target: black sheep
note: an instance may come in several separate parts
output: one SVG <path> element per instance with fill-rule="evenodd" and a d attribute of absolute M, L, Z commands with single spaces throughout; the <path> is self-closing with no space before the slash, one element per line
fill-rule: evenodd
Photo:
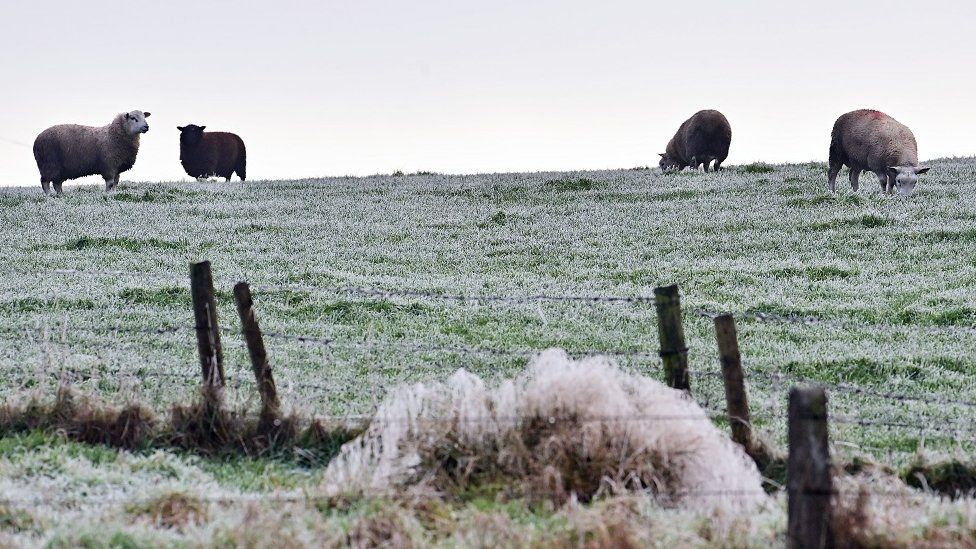
<path fill-rule="evenodd" d="M 243 182 L 246 178 L 246 149 L 243 141 L 237 134 L 222 132 L 204 132 L 205 126 L 190 125 L 177 127 L 180 132 L 180 160 L 187 174 L 200 180 L 213 176 L 224 177 L 228 182 L 235 171 Z"/>
<path fill-rule="evenodd" d="M 727 158 L 731 140 L 731 127 L 725 116 L 717 110 L 701 110 L 683 123 L 666 147 L 666 152 L 661 155 L 660 166 L 662 170 L 675 169 L 680 170 L 689 166 L 696 171 L 699 165 L 704 165 L 704 170 L 708 172 L 710 161 L 715 160 L 714 170 L 719 170 L 722 162 Z"/>

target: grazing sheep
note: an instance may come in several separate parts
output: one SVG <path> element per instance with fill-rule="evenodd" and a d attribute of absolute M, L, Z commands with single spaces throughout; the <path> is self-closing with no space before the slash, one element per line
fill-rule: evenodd
<path fill-rule="evenodd" d="M 224 177 L 226 181 L 230 181 L 232 174 L 236 172 L 243 182 L 246 178 L 246 149 L 243 141 L 237 134 L 222 132 L 204 132 L 205 126 L 190 125 L 177 127 L 180 132 L 180 160 L 187 174 L 200 180 L 204 180 L 211 176 Z"/>
<path fill-rule="evenodd" d="M 33 145 L 33 152 L 39 171 L 43 191 L 49 195 L 51 182 L 57 194 L 61 194 L 63 181 L 91 175 L 100 175 L 104 178 L 107 192 L 119 183 L 119 175 L 133 167 L 140 145 L 140 134 L 148 132 L 149 128 L 146 118 L 150 116 L 150 112 L 134 111 L 118 114 L 109 125 L 97 127 L 72 124 L 56 125 L 45 130 L 38 135 Z"/>
<path fill-rule="evenodd" d="M 727 158 L 731 140 L 731 126 L 723 114 L 715 110 L 701 110 L 683 123 L 668 144 L 665 153 L 661 153 L 660 166 L 662 170 L 676 169 L 680 170 L 689 166 L 696 171 L 699 165 L 704 165 L 704 171 L 709 171 L 709 163 L 715 159 L 714 170 L 719 170 L 722 162 Z"/>
<path fill-rule="evenodd" d="M 861 109 L 847 113 L 838 118 L 833 127 L 829 155 L 829 189 L 834 193 L 836 178 L 844 164 L 850 167 L 849 179 L 853 190 L 858 191 L 858 179 L 861 171 L 872 171 L 877 175 L 883 192 L 890 195 L 896 187 L 902 196 L 910 194 L 918 182 L 918 175 L 926 173 L 930 168 L 918 166 L 917 143 L 911 130 L 888 115 L 876 110 Z"/>

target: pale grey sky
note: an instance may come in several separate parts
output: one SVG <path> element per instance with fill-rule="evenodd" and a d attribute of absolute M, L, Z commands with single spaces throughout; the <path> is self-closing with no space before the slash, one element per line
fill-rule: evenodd
<path fill-rule="evenodd" d="M 825 160 L 832 122 L 843 112 L 862 107 L 882 109 L 914 129 L 922 158 L 976 154 L 973 63 L 976 58 L 976 3 L 970 1 L 850 2 L 715 1 L 652 3 L 645 0 L 479 1 L 448 0 L 374 1 L 155 1 L 49 0 L 45 2 L 7 2 L 0 20 L 3 84 L 0 88 L 0 185 L 39 185 L 30 145 L 38 132 L 56 123 L 106 124 L 116 113 L 138 108 L 153 113 L 135 166 L 122 180 L 171 180 L 186 177 L 178 161 L 178 125 L 194 123 L 241 134 L 248 147 L 248 176 L 257 179 L 429 170 L 452 173 L 619 168 L 653 164 L 678 125 L 699 108 L 718 108 L 730 119 L 734 135 L 729 162 Z"/>

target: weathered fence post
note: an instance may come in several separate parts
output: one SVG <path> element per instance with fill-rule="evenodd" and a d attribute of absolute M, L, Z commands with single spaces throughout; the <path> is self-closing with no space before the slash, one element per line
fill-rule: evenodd
<path fill-rule="evenodd" d="M 658 328 L 660 344 L 660 354 L 664 366 L 666 381 L 670 387 L 690 392 L 690 386 L 687 362 L 687 349 L 683 330 L 679 291 L 677 285 L 655 288 L 655 303 L 658 319 Z"/>
<path fill-rule="evenodd" d="M 252 367 L 262 403 L 262 420 L 270 421 L 277 417 L 279 410 L 279 403 L 275 384 L 263 339 L 253 306 L 253 301 L 249 287 L 246 282 L 239 282 L 234 287 L 234 296 L 242 326 L 242 330 L 251 360 Z"/>
<path fill-rule="evenodd" d="M 788 413 L 788 442 L 789 452 L 787 466 L 788 517 L 788 546 L 795 549 L 820 548 L 833 548 L 834 542 L 831 521 L 831 502 L 832 492 L 831 463 L 828 444 L 827 401 L 826 392 L 820 387 L 792 388 L 789 396 Z"/>
<path fill-rule="evenodd" d="M 734 318 L 731 314 L 724 314 L 715 317 L 714 322 L 716 337 L 724 382 L 727 408 L 733 440 L 751 452 L 754 444 L 752 436 L 751 421 L 748 400 L 744 382 L 744 378 Z"/>
<path fill-rule="evenodd" d="M 209 389 L 218 389 L 223 387 L 225 380 L 223 366 L 223 359 L 211 269 L 211 265 L 209 261 L 191 264 L 191 290 L 199 355 L 204 385 Z"/>

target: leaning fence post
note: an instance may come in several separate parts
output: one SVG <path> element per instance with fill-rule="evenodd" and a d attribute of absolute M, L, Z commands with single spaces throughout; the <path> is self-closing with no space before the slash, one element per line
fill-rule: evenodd
<path fill-rule="evenodd" d="M 828 444 L 827 401 L 826 394 L 822 387 L 793 388 L 789 394 L 788 415 L 788 442 L 789 452 L 787 466 L 788 517 L 788 546 L 795 549 L 820 548 L 832 548 L 834 544 L 831 522 L 831 504 L 832 490 L 831 465 Z"/>
<path fill-rule="evenodd" d="M 737 333 L 734 318 L 731 314 L 725 314 L 714 317 L 714 322 L 716 337 L 724 382 L 727 408 L 733 440 L 749 451 L 753 448 L 753 443 L 750 413 L 737 337 Z"/>
<path fill-rule="evenodd" d="M 262 403 L 262 418 L 269 420 L 277 415 L 279 410 L 279 403 L 276 388 L 261 331 L 256 317 L 249 285 L 245 282 L 239 282 L 234 287 L 234 296 L 242 326 L 242 330 L 251 360 L 252 367 Z"/>
<path fill-rule="evenodd" d="M 677 285 L 655 288 L 655 303 L 658 319 L 658 328 L 660 344 L 660 354 L 664 366 L 666 381 L 670 387 L 690 392 L 690 386 L 687 362 L 687 349 L 683 330 L 679 291 Z"/>
<path fill-rule="evenodd" d="M 211 269 L 209 260 L 191 264 L 191 290 L 199 355 L 204 385 L 208 388 L 223 388 L 225 380 L 223 366 L 223 359 Z"/>

